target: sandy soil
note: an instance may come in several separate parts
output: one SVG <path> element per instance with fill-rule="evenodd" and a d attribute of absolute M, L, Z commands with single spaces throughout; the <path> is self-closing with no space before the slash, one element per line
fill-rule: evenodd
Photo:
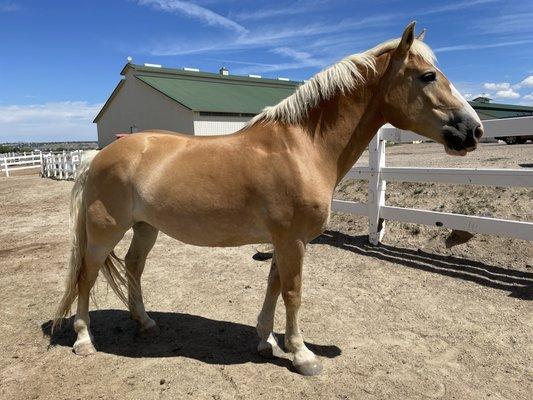
<path fill-rule="evenodd" d="M 427 399 L 530 399 L 533 391 L 533 250 L 530 242 L 479 235 L 466 244 L 448 250 L 444 248 L 445 231 L 390 222 L 384 246 L 370 247 L 365 238 L 367 219 L 343 214 L 334 214 L 328 231 L 309 246 L 305 269 L 305 286 L 301 322 L 308 345 L 323 359 L 325 369 L 321 377 L 303 378 L 292 371 L 289 358 L 266 362 L 256 355 L 255 319 L 263 297 L 270 262 L 252 260 L 254 246 L 224 249 L 199 248 L 185 245 L 161 235 L 150 256 L 143 280 L 147 309 L 163 330 L 158 338 L 148 340 L 138 337 L 128 313 L 100 279 L 96 291 L 98 303 L 91 313 L 93 331 L 99 353 L 87 358 L 76 357 L 69 349 L 75 339 L 70 325 L 51 336 L 48 324 L 62 291 L 68 248 L 67 207 L 71 183 L 54 181 L 29 174 L 0 179 L 0 399 L 287 399 Z M 389 186 L 389 204 L 478 213 L 490 212 L 494 215 L 532 221 L 532 190 L 399 184 Z M 438 145 L 398 145 L 387 149 L 389 165 L 417 165 L 416 160 L 435 166 L 500 166 L 520 168 L 519 164 L 532 163 L 533 145 L 508 146 L 486 145 L 467 160 L 445 157 Z M 341 183 L 337 197 L 363 200 L 364 184 L 355 181 Z M 279 306 L 275 331 L 283 332 L 284 310 Z M 124 255 L 128 237 L 121 244 L 118 253 Z"/>

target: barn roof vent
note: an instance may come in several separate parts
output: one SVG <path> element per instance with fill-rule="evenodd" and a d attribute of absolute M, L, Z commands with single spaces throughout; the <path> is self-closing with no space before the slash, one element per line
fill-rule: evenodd
<path fill-rule="evenodd" d="M 183 69 L 184 71 L 195 72 L 199 72 L 201 71 L 197 68 L 185 67 Z"/>
<path fill-rule="evenodd" d="M 158 64 L 146 63 L 144 63 L 144 67 L 158 68 L 162 68 L 162 65 Z"/>
<path fill-rule="evenodd" d="M 229 74 L 229 69 L 224 66 L 222 66 L 219 71 L 220 76 L 221 75 L 228 76 Z"/>
<path fill-rule="evenodd" d="M 477 97 L 473 99 L 474 102 L 483 103 L 490 103 L 491 99 L 488 94 L 484 93 L 483 93 Z"/>
<path fill-rule="evenodd" d="M 253 78 L 261 78 L 261 75 L 249 74 L 248 77 Z"/>
<path fill-rule="evenodd" d="M 281 77 L 276 78 L 281 81 L 290 81 L 290 80 L 289 78 Z"/>

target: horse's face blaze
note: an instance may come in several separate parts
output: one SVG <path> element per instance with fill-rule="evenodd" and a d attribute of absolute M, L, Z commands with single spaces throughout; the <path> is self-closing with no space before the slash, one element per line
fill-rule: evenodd
<path fill-rule="evenodd" d="M 475 111 L 439 69 L 419 57 L 409 54 L 403 60 L 391 60 L 399 65 L 395 68 L 390 68 L 389 73 L 397 75 L 389 80 L 390 84 L 385 95 L 385 105 L 383 113 L 387 121 L 399 128 L 412 131 L 443 144 L 447 153 L 454 155 L 464 155 L 477 147 L 477 143 L 483 133 L 481 121 Z"/>

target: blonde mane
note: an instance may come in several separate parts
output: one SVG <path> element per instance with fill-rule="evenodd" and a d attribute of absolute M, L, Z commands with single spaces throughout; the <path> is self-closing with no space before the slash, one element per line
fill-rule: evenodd
<path fill-rule="evenodd" d="M 302 85 L 290 96 L 273 106 L 265 107 L 262 112 L 249 121 L 246 126 L 250 126 L 260 122 L 280 122 L 288 124 L 299 124 L 307 116 L 309 111 L 323 100 L 329 99 L 338 92 L 345 93 L 354 89 L 365 83 L 361 69 L 376 71 L 375 60 L 377 56 L 394 49 L 398 46 L 400 39 L 392 39 L 362 53 L 351 55 L 346 57 L 337 63 L 318 73 Z M 420 57 L 430 64 L 434 64 L 436 59 L 434 53 L 426 44 L 419 40 L 415 40 L 410 49 L 411 54 Z"/>

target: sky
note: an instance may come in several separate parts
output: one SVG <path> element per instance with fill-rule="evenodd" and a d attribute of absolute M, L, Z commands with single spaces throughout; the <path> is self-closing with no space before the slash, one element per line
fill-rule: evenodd
<path fill-rule="evenodd" d="M 156 63 L 168 67 L 196 67 L 203 71 L 216 72 L 224 64 L 232 74 L 259 74 L 265 77 L 286 77 L 296 80 L 306 79 L 347 55 L 360 52 L 391 38 L 399 37 L 408 23 L 416 19 L 418 29 L 427 28 L 426 42 L 436 53 L 439 67 L 468 99 L 486 92 L 495 102 L 533 105 L 533 0 L 459 0 L 455 1 L 379 0 L 238 1 L 234 0 L 95 0 L 91 1 L 37 0 L 0 0 L 0 142 L 29 141 L 96 140 L 96 126 L 92 121 L 120 79 L 120 72 L 130 55 L 135 63 Z"/>

